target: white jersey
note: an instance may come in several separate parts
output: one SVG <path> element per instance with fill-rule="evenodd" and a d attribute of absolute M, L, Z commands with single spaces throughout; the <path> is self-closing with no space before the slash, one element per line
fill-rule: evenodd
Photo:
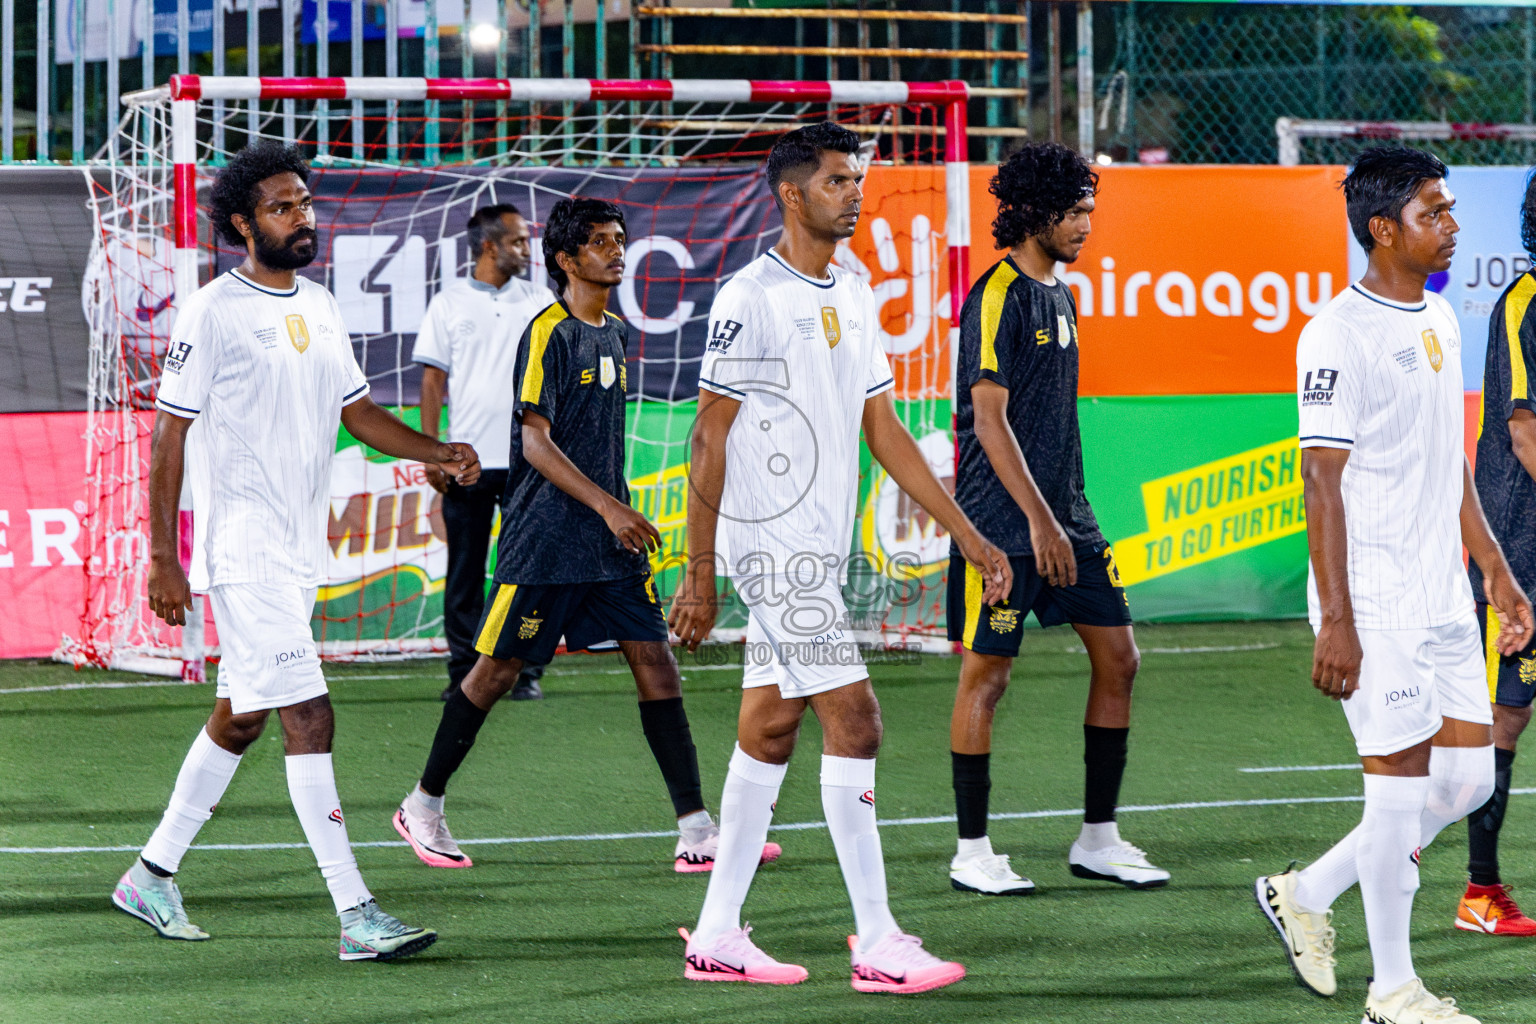
<path fill-rule="evenodd" d="M 719 290 L 710 311 L 710 335 L 700 374 L 700 387 L 742 402 L 727 439 L 726 470 L 717 546 L 728 574 L 737 578 L 793 570 L 796 556 L 810 555 L 846 577 L 858 488 L 860 426 L 865 400 L 894 386 L 889 362 L 880 344 L 873 293 L 863 280 L 842 268 L 828 267 L 828 279 L 820 282 L 796 272 L 770 251 L 746 266 Z"/>
<path fill-rule="evenodd" d="M 499 290 L 468 276 L 448 283 L 431 301 L 413 346 L 412 361 L 440 369 L 450 376 L 449 401 L 452 439 L 474 445 L 484 469 L 508 469 L 515 391 L 515 370 L 520 338 L 530 321 L 558 300 L 549 289 L 514 276 Z"/>
<path fill-rule="evenodd" d="M 177 316 L 156 403 L 165 412 L 198 421 L 188 435 L 187 464 L 195 516 L 191 586 L 198 592 L 226 584 L 287 582 L 315 588 L 326 578 L 332 464 L 343 406 L 366 395 L 369 387 L 357 363 L 335 299 L 325 288 L 300 276 L 293 291 L 274 292 L 231 270 L 192 295 Z"/>
<path fill-rule="evenodd" d="M 1461 556 L 1460 512 L 1464 477 L 1463 425 L 1464 403 L 1458 323 L 1447 301 L 1432 293 L 1418 304 L 1402 304 L 1377 296 L 1356 284 L 1332 300 L 1301 332 L 1297 355 L 1300 446 L 1346 449 L 1351 452 L 1342 477 L 1348 548 L 1348 583 L 1357 627 L 1384 630 L 1421 629 L 1441 626 L 1472 614 L 1472 595 Z M 1315 576 L 1309 565 L 1309 615 L 1315 629 L 1321 622 Z"/>

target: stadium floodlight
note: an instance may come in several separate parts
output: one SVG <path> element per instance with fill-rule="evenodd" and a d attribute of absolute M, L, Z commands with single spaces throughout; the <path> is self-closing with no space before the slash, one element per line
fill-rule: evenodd
<path fill-rule="evenodd" d="M 630 224 L 629 272 L 616 293 L 633 328 L 627 456 L 635 500 L 680 552 L 693 388 L 715 287 L 777 240 L 779 222 L 762 179 L 762 158 L 776 137 L 801 124 L 832 118 L 862 134 L 873 168 L 859 236 L 839 250 L 838 263 L 869 279 L 885 312 L 880 317 L 908 422 L 943 475 L 951 474 L 952 335 L 970 279 L 966 88 L 964 82 L 176 77 L 161 87 L 125 95 L 125 116 L 91 171 L 97 229 L 87 287 L 91 348 L 85 548 L 86 599 L 78 636 L 64 640 L 60 659 L 173 674 L 202 659 L 147 609 L 148 459 L 154 395 L 176 307 L 213 275 L 237 265 L 244 254 L 219 248 L 198 199 L 232 149 L 270 137 L 296 145 L 310 162 L 323 252 L 315 273 L 336 293 L 377 398 L 385 404 L 415 404 L 410 342 L 426 302 L 442 280 L 468 272 L 463 223 L 478 204 L 513 201 L 538 225 L 553 200 L 578 192 L 618 201 Z M 440 598 L 443 555 L 435 493 L 407 467 L 370 462 L 359 449 L 338 451 L 331 525 L 333 573 L 316 609 L 322 654 L 336 657 L 442 652 Z M 886 637 L 940 636 L 948 539 L 877 469 L 864 482 L 856 550 L 878 579 L 850 602 Z"/>

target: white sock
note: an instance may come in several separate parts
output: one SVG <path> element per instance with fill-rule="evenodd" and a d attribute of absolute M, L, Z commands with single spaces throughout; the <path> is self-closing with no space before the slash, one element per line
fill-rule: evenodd
<path fill-rule="evenodd" d="M 787 767 L 758 761 L 747 754 L 737 745 L 732 755 L 720 805 L 719 844 L 700 917 L 693 934 L 699 941 L 706 942 L 740 927 L 740 912 L 760 861 L 774 807 Z"/>
<path fill-rule="evenodd" d="M 1077 843 L 1087 851 L 1094 851 L 1118 845 L 1122 842 L 1118 832 L 1117 821 L 1112 820 L 1107 822 L 1093 823 L 1083 822 Z"/>
<path fill-rule="evenodd" d="M 1360 886 L 1374 971 L 1373 991 L 1379 995 L 1388 993 L 1416 977 L 1410 951 L 1410 923 L 1413 900 L 1420 883 L 1417 857 L 1422 819 L 1431 786 L 1429 777 L 1402 777 L 1366 774 L 1364 778 L 1365 808 L 1356 843 Z"/>
<path fill-rule="evenodd" d="M 680 834 L 687 844 L 693 845 L 703 841 L 718 829 L 707 810 L 699 810 L 677 819 Z"/>
<path fill-rule="evenodd" d="M 823 755 L 822 759 L 821 786 L 824 811 L 854 912 L 859 950 L 867 950 L 887 935 L 900 930 L 889 909 L 883 855 L 877 827 L 874 799 L 875 761 Z"/>
<path fill-rule="evenodd" d="M 418 784 L 414 789 L 411 795 L 424 809 L 441 814 L 444 808 L 444 795 L 433 796 L 424 792 Z"/>
<path fill-rule="evenodd" d="M 1494 757 L 1491 746 L 1467 748 L 1431 747 L 1429 792 L 1420 826 L 1419 844 L 1421 850 L 1429 845 L 1443 829 L 1484 804 L 1493 789 Z M 1304 908 L 1315 911 L 1327 910 L 1340 895 L 1359 880 L 1356 845 L 1360 831 L 1358 827 L 1322 857 L 1299 873 L 1295 900 Z"/>
<path fill-rule="evenodd" d="M 1357 843 L 1362 826 L 1356 826 L 1346 837 L 1298 874 L 1294 899 L 1301 907 L 1314 912 L 1323 912 L 1330 909 L 1335 900 L 1359 880 L 1359 869 L 1357 863 Z"/>
<path fill-rule="evenodd" d="M 200 729 L 180 768 L 173 791 L 161 821 L 142 852 L 143 859 L 170 873 L 176 872 L 183 856 L 223 795 L 242 757 L 222 749 L 209 737 L 205 729 Z"/>
<path fill-rule="evenodd" d="M 1495 783 L 1495 763 L 1494 748 L 1491 744 L 1483 747 L 1431 747 L 1430 786 L 1421 828 L 1420 847 L 1427 847 L 1442 830 L 1482 806 L 1492 794 Z"/>
<path fill-rule="evenodd" d="M 363 882 L 350 846 L 335 784 L 331 753 L 286 756 L 285 761 L 290 798 L 333 900 L 338 914 L 372 898 Z"/>
<path fill-rule="evenodd" d="M 958 839 L 957 859 L 963 861 L 978 857 L 986 857 L 994 855 L 988 835 L 977 838 L 970 839 L 962 838 Z"/>

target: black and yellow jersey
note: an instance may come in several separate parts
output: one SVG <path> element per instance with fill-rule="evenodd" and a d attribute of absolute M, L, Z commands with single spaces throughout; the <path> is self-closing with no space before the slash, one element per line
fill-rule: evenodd
<path fill-rule="evenodd" d="M 1006 418 L 1042 496 L 1075 547 L 1102 542 L 1102 535 L 1084 492 L 1084 475 L 1077 406 L 1079 362 L 1075 303 L 1069 287 L 1060 281 L 1047 286 L 1022 273 L 1009 257 L 986 272 L 970 290 L 962 311 L 956 390 L 958 458 L 956 500 L 984 536 L 1010 555 L 1033 554 L 1027 517 L 999 480 L 975 433 L 971 387 L 982 378 L 1008 389 Z"/>
<path fill-rule="evenodd" d="M 626 505 L 630 502 L 625 470 L 626 363 L 627 327 L 621 319 L 609 313 L 603 326 L 593 326 L 572 315 L 562 301 L 535 316 L 522 336 L 516 367 L 516 403 L 512 428 L 508 479 L 503 499 L 495 581 L 510 584 L 576 583 L 619 579 L 650 571 L 646 556 L 625 550 L 598 514 L 543 477 L 523 456 L 521 425 L 524 414 L 533 411 L 551 422 L 551 439 L 580 471 L 597 485 Z"/>
<path fill-rule="evenodd" d="M 1536 276 L 1528 272 L 1517 278 L 1496 301 L 1490 319 L 1474 477 L 1475 485 L 1492 533 L 1502 546 L 1517 581 L 1529 593 L 1536 584 L 1536 482 L 1514 454 L 1508 422 L 1516 409 L 1536 411 L 1532 390 L 1536 383 Z M 1485 600 L 1482 573 L 1473 560 L 1469 569 L 1474 596 L 1480 602 Z"/>

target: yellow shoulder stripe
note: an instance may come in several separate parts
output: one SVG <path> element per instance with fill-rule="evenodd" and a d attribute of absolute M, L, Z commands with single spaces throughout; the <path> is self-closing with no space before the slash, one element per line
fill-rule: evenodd
<path fill-rule="evenodd" d="M 557 303 L 547 309 L 534 320 L 531 328 L 529 342 L 530 347 L 526 372 L 519 398 L 524 402 L 537 403 L 541 400 L 544 378 L 544 358 L 549 341 L 557 325 L 567 317 L 563 307 Z"/>
<path fill-rule="evenodd" d="M 995 343 L 1008 290 L 1018 275 L 1009 262 L 1005 260 L 997 265 L 983 293 L 981 316 L 980 369 L 998 371 Z"/>
<path fill-rule="evenodd" d="M 1532 300 L 1536 295 L 1536 277 L 1527 272 L 1510 292 L 1505 304 L 1505 329 L 1509 348 L 1511 379 L 1511 400 L 1530 400 L 1529 386 L 1520 334 L 1523 323 Z"/>

